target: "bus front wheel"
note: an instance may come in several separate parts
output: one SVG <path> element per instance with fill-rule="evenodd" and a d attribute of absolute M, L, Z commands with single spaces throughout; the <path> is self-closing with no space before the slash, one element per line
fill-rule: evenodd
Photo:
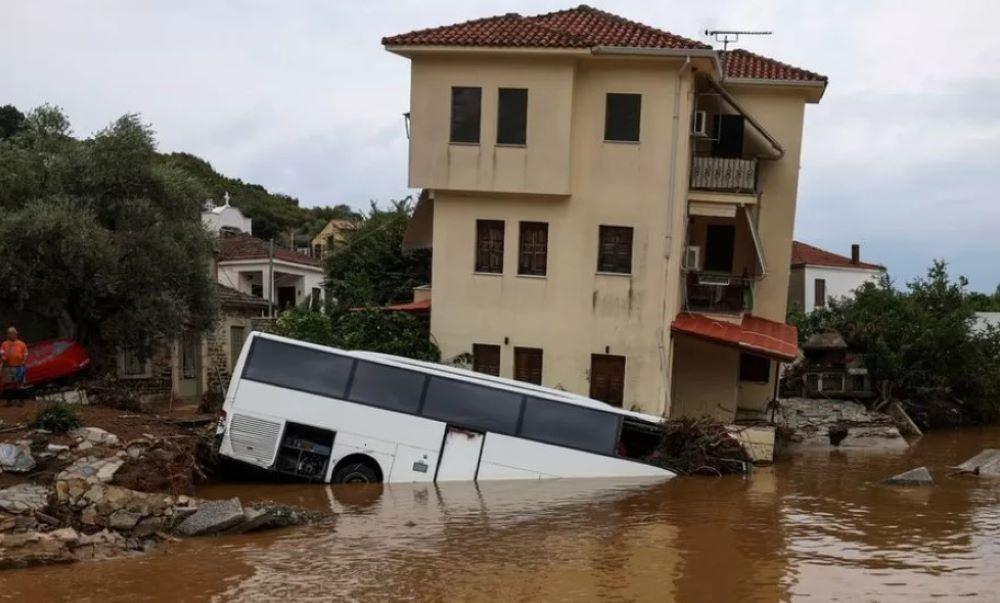
<path fill-rule="evenodd" d="M 358 462 L 348 464 L 343 467 L 338 469 L 332 477 L 332 482 L 336 484 L 370 484 L 380 482 L 377 472 L 367 464 Z"/>

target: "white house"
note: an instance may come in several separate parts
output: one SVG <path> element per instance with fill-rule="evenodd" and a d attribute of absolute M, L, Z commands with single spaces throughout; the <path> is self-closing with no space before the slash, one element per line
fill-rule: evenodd
<path fill-rule="evenodd" d="M 301 253 L 284 248 L 246 234 L 223 234 L 218 239 L 217 273 L 216 278 L 219 283 L 237 290 L 269 301 L 277 311 L 308 302 L 320 302 L 323 298 L 324 271 L 320 260 Z"/>
<path fill-rule="evenodd" d="M 808 313 L 819 307 L 825 307 L 829 300 L 852 296 L 854 291 L 863 284 L 870 281 L 875 282 L 885 273 L 885 268 L 880 265 L 862 262 L 860 258 L 860 245 L 852 244 L 850 257 L 840 255 L 794 240 L 792 251 L 789 290 L 789 308 L 796 307 Z"/>
<path fill-rule="evenodd" d="M 984 333 L 991 327 L 996 328 L 1000 328 L 1000 312 L 975 312 L 975 321 L 972 326 L 972 331 L 975 333 Z"/>
<path fill-rule="evenodd" d="M 229 194 L 225 193 L 223 206 L 215 206 L 211 200 L 206 201 L 202 216 L 202 222 L 209 231 L 217 235 L 223 232 L 252 234 L 252 220 L 244 215 L 239 208 L 229 205 Z"/>

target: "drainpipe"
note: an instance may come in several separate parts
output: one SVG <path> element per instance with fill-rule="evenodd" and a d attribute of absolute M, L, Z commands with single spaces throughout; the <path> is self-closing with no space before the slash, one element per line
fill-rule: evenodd
<path fill-rule="evenodd" d="M 670 149 L 668 177 L 668 184 L 665 245 L 664 255 L 665 259 L 665 290 L 670 280 L 671 273 L 669 260 L 671 255 L 673 220 L 673 214 L 675 210 L 678 150 L 680 131 L 680 115 L 681 89 L 684 75 L 692 68 L 691 56 L 685 56 L 684 63 L 678 71 L 676 76 L 673 103 L 672 126 L 673 130 Z M 665 388 L 664 395 L 664 411 L 669 413 L 672 405 L 672 376 L 673 342 L 672 337 L 669 351 L 665 349 L 665 343 L 669 329 L 667 310 L 669 302 L 665 294 L 662 306 L 662 312 L 660 324 L 660 337 L 661 357 L 665 356 L 664 363 Z"/>

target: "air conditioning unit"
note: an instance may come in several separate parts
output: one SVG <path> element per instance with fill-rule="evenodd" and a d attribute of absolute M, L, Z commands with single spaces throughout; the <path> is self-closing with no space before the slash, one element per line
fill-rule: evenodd
<path fill-rule="evenodd" d="M 699 137 L 708 137 L 707 128 L 707 112 L 702 110 L 695 110 L 692 125 L 692 135 Z"/>
<path fill-rule="evenodd" d="M 687 246 L 684 261 L 684 268 L 691 271 L 697 271 L 701 270 L 701 246 Z"/>

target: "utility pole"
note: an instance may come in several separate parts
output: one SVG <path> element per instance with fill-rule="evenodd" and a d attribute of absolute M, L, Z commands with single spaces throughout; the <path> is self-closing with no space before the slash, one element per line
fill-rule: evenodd
<path fill-rule="evenodd" d="M 270 240 L 269 251 L 269 274 L 268 278 L 269 282 L 269 291 L 268 295 L 269 309 L 269 314 L 271 318 L 275 318 L 274 297 L 274 240 L 273 236 Z"/>

